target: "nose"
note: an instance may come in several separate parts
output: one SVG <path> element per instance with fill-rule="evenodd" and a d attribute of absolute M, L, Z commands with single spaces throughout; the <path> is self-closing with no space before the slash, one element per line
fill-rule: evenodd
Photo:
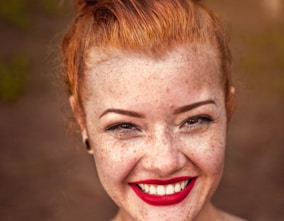
<path fill-rule="evenodd" d="M 166 177 L 180 170 L 185 166 L 186 162 L 186 157 L 181 150 L 181 142 L 178 136 L 168 130 L 163 130 L 159 129 L 152 133 L 148 138 L 145 149 L 145 154 L 142 160 L 142 165 L 144 169 L 158 176 L 162 177 Z"/>

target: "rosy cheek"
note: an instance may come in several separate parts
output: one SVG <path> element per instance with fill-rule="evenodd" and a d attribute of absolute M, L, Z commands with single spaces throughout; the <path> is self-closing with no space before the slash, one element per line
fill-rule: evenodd
<path fill-rule="evenodd" d="M 208 151 L 206 155 L 206 160 L 204 163 L 204 165 L 207 169 L 208 173 L 209 173 L 215 176 L 219 176 L 220 174 L 223 170 L 224 162 L 225 146 L 225 142 L 219 142 L 215 140 L 215 142 L 211 142 L 214 144 L 208 149 Z"/>
<path fill-rule="evenodd" d="M 190 161 L 203 172 L 214 176 L 217 175 L 219 176 L 223 169 L 224 162 L 225 144 L 225 138 L 223 133 L 206 134 L 199 136 L 190 137 L 183 139 L 184 151 Z"/>
<path fill-rule="evenodd" d="M 94 152 L 94 156 L 98 171 L 101 176 L 110 176 L 115 179 L 122 179 L 126 177 L 135 165 L 139 158 L 137 148 L 137 144 L 130 142 L 131 143 L 123 142 L 111 142 L 106 139 L 98 143 L 97 144 Z"/>

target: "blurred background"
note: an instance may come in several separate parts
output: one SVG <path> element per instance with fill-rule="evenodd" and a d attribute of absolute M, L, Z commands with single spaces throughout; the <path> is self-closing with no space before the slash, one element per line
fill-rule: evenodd
<path fill-rule="evenodd" d="M 70 128 L 71 115 L 63 85 L 60 81 L 58 50 L 61 38 L 72 17 L 71 1 L 51 0 L 11 0 L 0 2 L 0 153 L 0 220 L 7 221 L 27 220 L 60 221 L 64 220 L 75 221 L 107 220 L 112 217 L 117 208 L 107 197 L 98 181 L 92 159 L 86 152 L 79 135 Z M 234 58 L 233 69 L 234 78 L 238 93 L 238 110 L 231 123 L 229 135 L 226 168 L 222 182 L 213 200 L 218 207 L 253 221 L 284 221 L 284 73 L 284 0 L 206 0 L 206 4 L 223 17 L 231 37 L 231 46 Z"/>

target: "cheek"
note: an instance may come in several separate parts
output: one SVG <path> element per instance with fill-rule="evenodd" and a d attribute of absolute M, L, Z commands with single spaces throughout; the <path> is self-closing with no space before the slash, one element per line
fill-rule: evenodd
<path fill-rule="evenodd" d="M 124 180 L 136 164 L 139 159 L 139 155 L 134 147 L 134 143 L 129 144 L 127 145 L 122 143 L 114 142 L 110 139 L 103 138 L 95 140 L 94 145 L 94 157 L 99 176 L 102 182 L 106 180 L 116 183 Z"/>
<path fill-rule="evenodd" d="M 222 174 L 224 165 L 225 150 L 226 142 L 226 135 L 225 130 L 214 131 L 216 132 L 197 136 L 196 137 L 192 137 L 186 140 L 185 144 L 187 148 L 187 155 L 194 165 L 206 175 L 214 177 L 218 177 Z"/>
<path fill-rule="evenodd" d="M 222 174 L 224 165 L 225 149 L 225 141 L 223 140 L 214 140 L 210 146 L 210 147 L 205 155 L 206 156 L 203 163 L 204 169 L 205 170 L 210 174 L 213 176 L 219 176 Z"/>

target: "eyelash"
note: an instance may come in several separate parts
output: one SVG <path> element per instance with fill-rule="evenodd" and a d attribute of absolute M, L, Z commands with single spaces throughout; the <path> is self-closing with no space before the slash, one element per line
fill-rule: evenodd
<path fill-rule="evenodd" d="M 202 115 L 198 116 L 194 116 L 187 119 L 181 124 L 181 128 L 184 127 L 189 130 L 193 130 L 196 129 L 204 127 L 202 126 L 207 126 L 213 121 L 212 117 L 211 117 L 207 115 Z"/>
<path fill-rule="evenodd" d="M 205 115 L 201 115 L 199 116 L 194 116 L 189 118 L 182 122 L 181 127 L 180 125 L 181 130 L 183 128 L 187 131 L 191 131 L 201 129 L 210 124 L 214 120 L 209 116 Z M 109 126 L 105 129 L 105 131 L 110 132 L 117 132 L 123 134 L 130 133 L 141 132 L 141 128 L 140 130 L 135 124 L 128 122 L 122 122 L 124 123 L 119 123 Z"/>
<path fill-rule="evenodd" d="M 105 131 L 115 131 L 119 130 L 123 131 L 127 132 L 125 131 L 136 130 L 140 131 L 142 130 L 138 129 L 138 127 L 132 123 L 117 123 L 119 124 L 112 125 L 106 128 Z"/>

